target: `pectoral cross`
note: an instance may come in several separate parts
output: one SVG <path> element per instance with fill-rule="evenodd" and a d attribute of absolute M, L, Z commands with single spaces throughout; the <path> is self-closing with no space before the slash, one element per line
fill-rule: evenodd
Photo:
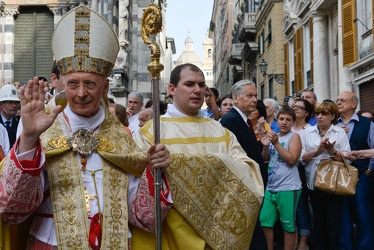
<path fill-rule="evenodd" d="M 88 215 L 89 214 L 91 210 L 90 207 L 90 200 L 92 200 L 96 199 L 97 196 L 95 195 L 89 195 L 87 190 L 85 189 L 84 193 L 86 202 L 86 207 Z"/>

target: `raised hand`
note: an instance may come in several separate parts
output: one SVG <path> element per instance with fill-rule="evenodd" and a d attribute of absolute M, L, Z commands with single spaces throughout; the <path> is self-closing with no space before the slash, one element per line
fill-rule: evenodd
<path fill-rule="evenodd" d="M 20 137 L 18 151 L 20 153 L 30 150 L 34 148 L 38 140 L 40 135 L 44 132 L 52 125 L 58 114 L 58 113 L 62 111 L 62 107 L 58 105 L 53 110 L 52 114 L 46 114 L 45 109 L 44 101 L 45 95 L 44 86 L 39 84 L 39 81 L 37 77 L 34 77 L 33 80 L 29 80 L 27 85 L 21 88 L 19 95 L 21 106 L 21 113 L 23 128 Z"/>

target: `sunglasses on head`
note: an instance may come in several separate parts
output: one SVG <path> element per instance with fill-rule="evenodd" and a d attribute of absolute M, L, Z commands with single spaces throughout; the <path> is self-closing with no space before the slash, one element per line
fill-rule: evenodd
<path fill-rule="evenodd" d="M 296 109 L 297 108 L 298 109 L 305 110 L 305 108 L 301 106 L 297 105 L 292 105 L 291 107 L 292 109 Z"/>
<path fill-rule="evenodd" d="M 321 111 L 315 111 L 315 115 L 318 116 L 320 114 L 323 116 L 325 116 L 331 113 L 327 110 L 323 110 Z"/>

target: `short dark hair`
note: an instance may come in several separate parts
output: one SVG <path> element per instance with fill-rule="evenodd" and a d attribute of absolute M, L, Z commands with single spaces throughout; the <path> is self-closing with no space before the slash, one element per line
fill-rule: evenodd
<path fill-rule="evenodd" d="M 60 77 L 60 71 L 57 65 L 56 60 L 53 60 L 52 66 L 51 69 L 51 73 L 55 74 L 57 79 L 61 78 Z"/>
<path fill-rule="evenodd" d="M 153 100 L 151 99 L 149 99 L 146 104 L 145 107 L 145 109 L 152 107 L 153 103 Z"/>
<path fill-rule="evenodd" d="M 283 106 L 280 110 L 277 115 L 277 120 L 281 114 L 291 115 L 294 122 L 296 120 L 296 116 L 295 112 L 291 107 L 287 106 Z"/>
<path fill-rule="evenodd" d="M 258 110 L 259 114 L 259 118 L 262 117 L 264 117 L 265 120 L 267 115 L 266 108 L 266 107 L 262 100 L 257 100 L 256 109 Z"/>
<path fill-rule="evenodd" d="M 180 80 L 180 75 L 181 71 L 185 68 L 189 68 L 191 70 L 195 72 L 200 72 L 203 76 L 205 81 L 205 78 L 204 74 L 200 68 L 193 64 L 187 63 L 185 64 L 183 64 L 179 65 L 172 70 L 170 77 L 170 83 L 174 85 L 176 87 L 178 84 Z"/>
<path fill-rule="evenodd" d="M 44 82 L 48 82 L 48 81 L 45 77 L 41 76 L 37 78 L 40 80 L 43 80 Z"/>
<path fill-rule="evenodd" d="M 212 87 L 210 87 L 210 89 L 215 96 L 215 98 L 218 98 L 219 97 L 219 93 L 217 89 Z"/>

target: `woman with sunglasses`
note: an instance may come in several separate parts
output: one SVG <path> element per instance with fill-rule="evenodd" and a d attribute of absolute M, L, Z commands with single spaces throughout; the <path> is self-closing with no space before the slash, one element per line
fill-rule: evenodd
<path fill-rule="evenodd" d="M 342 196 L 326 193 L 318 190 L 314 188 L 314 180 L 316 170 L 321 160 L 333 158 L 336 161 L 342 161 L 341 155 L 346 155 L 350 150 L 348 138 L 344 130 L 340 127 L 336 126 L 338 117 L 338 108 L 336 104 L 332 102 L 323 102 L 316 106 L 315 113 L 317 120 L 317 125 L 305 129 L 301 137 L 302 141 L 302 150 L 301 157 L 302 161 L 305 165 L 306 181 L 310 196 L 314 217 L 314 225 L 312 233 L 312 240 L 311 244 L 313 249 L 326 250 L 336 250 L 340 249 L 340 227 L 342 200 Z"/>
<path fill-rule="evenodd" d="M 302 188 L 298 203 L 296 212 L 297 238 L 297 245 L 295 246 L 297 250 L 304 250 L 308 249 L 308 240 L 310 236 L 311 232 L 311 223 L 309 207 L 308 200 L 308 190 L 306 184 L 305 173 L 305 169 L 303 164 L 299 163 L 298 166 L 299 174 L 302 184 Z M 305 99 L 297 99 L 290 107 L 295 111 L 296 119 L 291 131 L 300 135 L 301 136 L 305 129 L 312 126 L 308 123 L 312 113 L 314 115 L 313 106 L 310 102 Z"/>

